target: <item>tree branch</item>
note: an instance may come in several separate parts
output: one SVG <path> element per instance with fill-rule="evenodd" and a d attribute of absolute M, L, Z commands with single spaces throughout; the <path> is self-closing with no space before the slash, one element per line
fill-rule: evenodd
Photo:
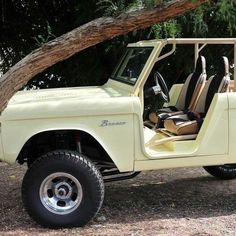
<path fill-rule="evenodd" d="M 115 18 L 109 17 L 98 18 L 71 31 L 49 42 L 48 43 L 32 52 L 15 65 L 4 75 L 0 81 L 0 112 L 2 112 L 6 106 L 10 98 L 32 78 L 49 67 L 72 56 L 74 54 L 87 48 L 120 35 L 139 29 L 144 29 L 156 23 L 165 21 L 180 15 L 196 8 L 208 0 L 200 0 L 196 1 L 190 0 L 174 0 L 157 6 L 152 9 L 147 9 L 139 10 L 123 14 Z"/>

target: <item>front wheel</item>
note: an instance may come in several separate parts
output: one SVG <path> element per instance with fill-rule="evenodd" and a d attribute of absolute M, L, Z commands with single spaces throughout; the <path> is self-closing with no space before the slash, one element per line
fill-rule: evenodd
<path fill-rule="evenodd" d="M 36 160 L 28 170 L 23 180 L 22 189 L 22 197 L 25 208 L 31 217 L 37 222 L 43 226 L 51 228 L 71 227 L 78 226 L 83 226 L 94 217 L 99 210 L 102 204 L 104 196 L 104 185 L 102 177 L 100 173 L 92 162 L 84 156 L 76 152 L 64 150 L 60 151 L 54 151 L 47 154 Z"/>
<path fill-rule="evenodd" d="M 208 173 L 217 178 L 225 180 L 228 180 L 236 178 L 236 164 L 224 164 L 226 165 L 216 166 L 208 166 L 203 168 L 208 172 Z"/>

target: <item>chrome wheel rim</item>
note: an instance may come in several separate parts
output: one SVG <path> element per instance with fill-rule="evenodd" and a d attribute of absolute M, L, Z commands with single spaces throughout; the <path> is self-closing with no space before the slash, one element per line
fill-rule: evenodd
<path fill-rule="evenodd" d="M 42 183 L 39 191 L 40 199 L 45 208 L 51 212 L 55 214 L 62 215 L 68 214 L 72 212 L 77 209 L 80 204 L 82 200 L 83 194 L 82 187 L 79 181 L 73 176 L 69 174 L 62 172 L 58 172 L 48 176 Z"/>

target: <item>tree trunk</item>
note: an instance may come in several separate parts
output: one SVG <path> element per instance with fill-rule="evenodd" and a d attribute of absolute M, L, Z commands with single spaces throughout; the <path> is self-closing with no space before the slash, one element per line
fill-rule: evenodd
<path fill-rule="evenodd" d="M 173 1 L 159 5 L 151 9 L 147 9 L 139 10 L 123 14 L 115 18 L 109 17 L 98 18 L 71 31 L 47 43 L 29 54 L 15 65 L 4 75 L 0 81 L 0 112 L 2 112 L 7 105 L 10 98 L 32 78 L 49 67 L 72 56 L 73 55 L 78 52 L 102 42 L 120 35 L 139 29 L 144 29 L 156 23 L 165 21 L 169 19 L 180 15 L 187 11 L 192 10 L 196 8 L 208 0 L 199 0 L 195 1 L 191 0 L 173 0 Z"/>

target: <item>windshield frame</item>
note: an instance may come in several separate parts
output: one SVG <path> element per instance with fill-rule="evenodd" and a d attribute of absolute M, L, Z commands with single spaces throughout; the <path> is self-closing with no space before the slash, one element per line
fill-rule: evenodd
<path fill-rule="evenodd" d="M 126 51 L 125 52 L 121 58 L 118 64 L 118 65 L 113 72 L 110 78 L 115 81 L 120 82 L 126 84 L 130 86 L 135 86 L 140 77 L 140 76 L 151 56 L 154 50 L 154 46 L 146 46 L 144 47 L 127 47 Z M 129 77 L 121 76 L 125 73 L 128 73 L 124 71 L 130 69 L 126 67 L 129 65 L 128 64 L 133 62 L 131 60 L 137 56 L 139 54 L 134 54 L 136 50 L 137 51 L 141 51 L 136 53 L 142 53 L 142 51 L 145 51 L 145 49 L 148 55 L 143 55 L 146 56 L 143 61 L 142 67 L 140 69 L 140 65 L 137 64 L 135 69 L 138 70 L 137 76 L 132 78 L 131 76 Z"/>

